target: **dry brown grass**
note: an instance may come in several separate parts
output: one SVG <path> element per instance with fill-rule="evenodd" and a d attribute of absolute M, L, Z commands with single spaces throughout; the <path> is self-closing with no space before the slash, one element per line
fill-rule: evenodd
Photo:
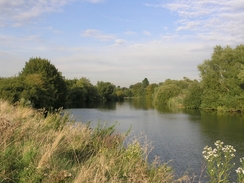
<path fill-rule="evenodd" d="M 180 179 L 176 179 L 171 168 L 166 164 L 162 164 L 158 158 L 150 165 L 147 158 L 151 148 L 147 142 L 142 146 L 137 138 L 125 145 L 124 142 L 126 135 L 115 133 L 113 127 L 99 127 L 95 129 L 91 129 L 85 124 L 79 123 L 71 123 L 69 118 L 66 115 L 62 116 L 57 113 L 48 115 L 46 118 L 39 112 L 28 107 L 14 106 L 4 101 L 0 101 L 0 182 L 43 182 L 47 183 L 64 182 L 75 182 L 79 183 L 86 182 L 102 183 L 109 182 L 114 182 L 118 183 L 127 182 L 150 182 L 154 183 L 169 182 L 191 182 L 186 175 Z"/>

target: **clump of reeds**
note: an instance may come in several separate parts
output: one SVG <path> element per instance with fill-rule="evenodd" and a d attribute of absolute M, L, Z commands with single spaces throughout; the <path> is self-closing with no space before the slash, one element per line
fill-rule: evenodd
<path fill-rule="evenodd" d="M 14 106 L 4 101 L 0 101 L 0 182 L 43 182 L 47 183 L 64 182 L 123 182 L 179 182 L 187 179 L 175 180 L 172 169 L 166 164 L 161 164 L 157 157 L 153 163 L 149 164 L 146 156 L 147 150 L 136 141 L 124 145 L 124 140 L 127 134 L 115 133 L 115 127 L 99 126 L 93 130 L 86 124 L 73 122 L 67 114 L 60 115 L 60 111 L 44 116 L 41 112 L 28 107 Z"/>

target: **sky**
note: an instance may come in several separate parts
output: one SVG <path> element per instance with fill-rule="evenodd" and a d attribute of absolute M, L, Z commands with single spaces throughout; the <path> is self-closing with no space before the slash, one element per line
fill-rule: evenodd
<path fill-rule="evenodd" d="M 215 45 L 236 47 L 244 42 L 244 0 L 116 0 L 0 0 L 0 77 L 11 77 L 17 75 L 24 67 L 26 62 L 33 57 L 39 57 L 47 59 L 60 71 L 65 78 L 70 79 L 86 77 L 95 85 L 98 81 L 111 82 L 117 86 L 128 87 L 147 78 L 150 83 L 158 83 L 170 79 L 180 80 L 186 77 L 193 79 L 200 79 L 197 66 L 207 59 L 210 59 Z"/>

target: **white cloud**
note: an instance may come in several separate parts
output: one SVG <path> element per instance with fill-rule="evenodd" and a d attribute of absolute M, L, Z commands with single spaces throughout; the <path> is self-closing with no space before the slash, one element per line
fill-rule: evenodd
<path fill-rule="evenodd" d="M 149 31 L 145 30 L 143 32 L 144 35 L 151 36 L 152 35 Z"/>
<path fill-rule="evenodd" d="M 62 10 L 59 8 L 74 0 L 34 0 L 36 1 L 30 0 L 21 0 L 15 1 L 5 0 L 1 0 L 0 3 L 0 16 L 1 14 L 0 22 L 0 26 L 4 27 L 9 26 L 21 26 L 29 22 L 43 14 L 49 12 L 54 12 Z"/>
<path fill-rule="evenodd" d="M 145 3 L 144 6 L 152 7 L 159 8 L 163 7 L 163 5 L 161 4 L 153 4 Z"/>
<path fill-rule="evenodd" d="M 25 47 L 25 45 L 28 45 L 30 43 L 34 44 L 35 43 L 41 43 L 42 41 L 40 37 L 41 36 L 37 34 L 33 34 L 33 35 L 22 36 L 20 37 L 14 36 L 0 35 L 0 49 L 1 47 L 7 49 L 7 48 L 10 49 L 15 48 L 20 46 L 18 45 L 21 45 L 19 49 L 21 49 Z"/>
<path fill-rule="evenodd" d="M 152 8 L 165 8 L 171 11 L 173 15 L 178 15 L 178 21 L 167 24 L 158 26 L 163 33 L 156 35 L 155 27 L 141 27 L 138 22 L 138 28 L 131 26 L 132 20 L 127 20 L 127 16 L 118 18 L 108 16 L 107 18 L 120 24 L 129 22 L 130 24 L 116 31 L 114 26 L 111 33 L 103 31 L 108 29 L 107 24 L 102 25 L 107 27 L 100 27 L 100 21 L 95 30 L 89 28 L 93 24 L 79 26 L 79 30 L 75 29 L 62 28 L 54 25 L 32 26 L 30 31 L 29 26 L 13 29 L 18 33 L 7 32 L 8 28 L 0 34 L 0 54 L 2 61 L 3 68 L 12 68 L 10 69 L 1 69 L 2 76 L 10 76 L 10 73 L 15 74 L 19 72 L 29 58 L 33 56 L 38 56 L 50 59 L 58 69 L 62 72 L 64 76 L 69 78 L 80 77 L 87 77 L 95 84 L 97 80 L 109 81 L 122 86 L 127 86 L 135 83 L 147 77 L 150 82 L 161 82 L 168 78 L 175 79 L 181 79 L 185 76 L 194 79 L 198 79 L 197 65 L 203 62 L 204 59 L 210 58 L 214 45 L 224 43 L 224 45 L 231 43 L 243 43 L 244 37 L 244 11 L 243 13 L 244 5 L 243 0 L 234 0 L 230 1 L 222 0 L 217 1 L 211 0 L 172 0 L 168 3 L 155 5 L 151 4 L 144 4 L 148 7 Z M 63 6 L 73 1 L 91 3 L 101 3 L 104 1 L 94 0 L 5 0 L 0 0 L 0 26 L 21 26 L 33 21 L 48 13 L 53 12 L 62 11 Z M 85 30 L 79 34 L 83 38 L 71 37 L 81 30 Z M 65 32 L 56 31 L 56 26 L 57 28 Z M 79 25 L 78 19 L 75 19 L 77 25 Z M 170 22 L 171 15 L 168 16 Z M 172 24 L 177 26 L 172 28 Z M 152 30 L 152 33 L 146 30 Z"/>
<path fill-rule="evenodd" d="M 17 1 L 9 0 L 1 0 L 0 3 L 0 27 L 15 26 L 15 27 L 22 26 L 33 21 L 35 19 L 46 13 L 62 11 L 62 7 L 67 4 L 78 0 L 24 0 L 15 0 Z M 100 3 L 105 1 L 103 0 L 86 0 L 87 2 L 92 3 Z"/>
<path fill-rule="evenodd" d="M 33 40 L 38 41 L 40 37 L 40 35 L 30 35 L 19 39 L 21 42 L 25 41 L 23 42 L 28 41 L 35 41 Z"/>
<path fill-rule="evenodd" d="M 218 43 L 229 44 L 239 44 L 243 42 L 244 38 L 244 11 L 244 5 L 243 0 L 234 0 L 230 1 L 222 0 L 217 1 L 211 0 L 198 0 L 194 1 L 190 0 L 174 0 L 169 3 L 159 4 L 144 4 L 147 6 L 159 8 L 164 8 L 168 9 L 172 12 L 178 14 L 179 18 L 176 25 L 177 25 L 176 30 L 180 33 L 181 31 L 190 31 L 189 35 L 193 36 L 194 34 L 196 39 L 197 38 L 208 41 L 213 41 Z M 187 32 L 183 33 L 187 35 Z"/>
<path fill-rule="evenodd" d="M 131 31 L 127 31 L 123 33 L 126 35 L 131 35 L 129 36 L 133 35 L 137 35 L 137 32 Z"/>
<path fill-rule="evenodd" d="M 112 47 L 117 46 L 115 47 L 119 46 L 123 46 L 127 45 L 127 41 L 123 39 L 116 39 L 114 42 L 116 43 L 112 45 Z"/>
<path fill-rule="evenodd" d="M 103 41 L 110 41 L 115 39 L 115 36 L 110 34 L 104 34 L 102 31 L 93 29 L 87 29 L 89 30 L 85 30 L 84 33 L 83 31 L 81 35 L 84 37 L 89 37 Z"/>
<path fill-rule="evenodd" d="M 94 3 L 101 3 L 105 1 L 106 0 L 86 0 L 87 2 Z"/>
<path fill-rule="evenodd" d="M 175 34 L 171 34 L 169 35 L 162 35 L 161 39 L 169 41 L 170 40 L 172 40 L 178 37 L 179 36 Z"/>
<path fill-rule="evenodd" d="M 46 30 L 49 30 L 55 34 L 61 34 L 63 32 L 55 29 L 51 26 L 50 26 L 46 28 L 48 29 Z"/>
<path fill-rule="evenodd" d="M 135 48 L 144 47 L 145 45 L 146 44 L 141 44 L 138 43 L 130 45 L 131 48 Z"/>
<path fill-rule="evenodd" d="M 71 78 L 76 77 L 88 77 L 95 85 L 98 80 L 104 81 L 108 81 L 121 86 L 128 86 L 142 80 L 146 77 L 153 83 L 163 82 L 166 78 L 175 79 L 181 79 L 185 76 L 194 79 L 198 79 L 197 65 L 201 63 L 206 57 L 212 51 L 212 47 L 203 47 L 198 44 L 200 43 L 178 43 L 154 41 L 142 44 L 131 44 L 127 43 L 118 49 L 117 47 L 101 47 L 98 49 L 91 48 L 88 50 L 77 52 L 70 57 L 63 57 L 55 58 L 57 61 L 57 68 L 62 71 L 64 76 Z M 116 40 L 120 43 L 124 41 L 122 40 Z"/>
<path fill-rule="evenodd" d="M 99 30 L 93 29 L 89 29 L 84 31 L 80 34 L 84 37 L 88 37 L 102 41 L 111 41 L 114 43 L 111 45 L 107 47 L 115 47 L 127 45 L 127 41 L 124 39 L 117 38 L 115 35 L 111 34 L 106 34 Z"/>

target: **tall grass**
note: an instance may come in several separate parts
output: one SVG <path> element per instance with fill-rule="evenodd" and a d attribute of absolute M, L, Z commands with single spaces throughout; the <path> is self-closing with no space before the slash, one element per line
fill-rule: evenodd
<path fill-rule="evenodd" d="M 80 123 L 76 123 L 66 114 L 61 116 L 59 110 L 57 113 L 49 114 L 45 117 L 41 112 L 28 107 L 14 106 L 4 101 L 0 101 L 0 182 L 23 182 L 27 183 L 40 182 L 50 183 L 61 182 L 75 182 L 79 183 L 86 182 L 152 182 L 180 182 L 187 181 L 187 176 L 176 180 L 173 170 L 166 164 L 161 163 L 157 157 L 153 163 L 148 163 L 148 148 L 143 147 L 137 140 L 124 144 L 126 134 L 116 133 L 114 126 L 108 127 L 99 126 L 93 130 L 88 125 Z"/>

